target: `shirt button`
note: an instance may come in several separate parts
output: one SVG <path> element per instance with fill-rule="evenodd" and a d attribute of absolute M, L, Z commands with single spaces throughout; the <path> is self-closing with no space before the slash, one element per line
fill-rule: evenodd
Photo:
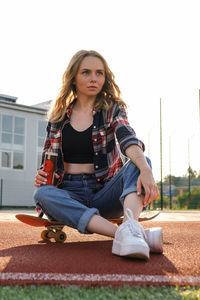
<path fill-rule="evenodd" d="M 98 168 L 98 165 L 96 165 L 95 168 Z"/>
<path fill-rule="evenodd" d="M 95 155 L 98 155 L 98 152 L 95 152 Z"/>
<path fill-rule="evenodd" d="M 95 143 L 97 140 L 98 139 L 94 139 Z"/>
<path fill-rule="evenodd" d="M 97 181 L 100 181 L 100 179 L 97 179 Z"/>
<path fill-rule="evenodd" d="M 96 126 L 93 126 L 93 128 L 96 128 Z"/>

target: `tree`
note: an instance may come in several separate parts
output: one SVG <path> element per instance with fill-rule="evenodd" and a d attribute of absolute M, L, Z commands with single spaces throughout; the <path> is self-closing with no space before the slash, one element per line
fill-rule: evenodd
<path fill-rule="evenodd" d="M 191 165 L 187 170 L 187 174 L 189 177 L 189 174 L 191 179 L 198 177 L 196 176 L 198 176 L 197 171 L 196 171 L 191 168 Z"/>
<path fill-rule="evenodd" d="M 192 209 L 200 209 L 200 187 L 196 187 L 191 190 L 190 197 L 188 192 L 184 192 L 183 194 L 178 196 L 177 198 L 178 206 L 179 208 Z"/>

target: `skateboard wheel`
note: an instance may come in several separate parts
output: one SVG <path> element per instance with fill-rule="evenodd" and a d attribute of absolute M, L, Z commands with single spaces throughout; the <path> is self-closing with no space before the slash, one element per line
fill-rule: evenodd
<path fill-rule="evenodd" d="M 48 230 L 44 230 L 43 232 L 42 230 L 41 237 L 43 240 L 50 240 L 50 237 L 48 235 L 49 231 Z"/>
<path fill-rule="evenodd" d="M 65 232 L 61 231 L 62 232 L 56 232 L 55 237 L 55 241 L 58 242 L 63 243 L 66 239 L 67 237 Z"/>

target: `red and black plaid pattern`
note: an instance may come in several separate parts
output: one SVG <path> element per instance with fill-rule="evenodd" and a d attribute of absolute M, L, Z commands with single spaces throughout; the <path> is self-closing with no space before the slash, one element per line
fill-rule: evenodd
<path fill-rule="evenodd" d="M 136 136 L 134 131 L 128 122 L 125 108 L 120 107 L 116 102 L 109 111 L 93 111 L 93 125 L 92 136 L 94 152 L 94 168 L 97 181 L 104 183 L 113 177 L 123 165 L 123 160 L 121 154 L 125 155 L 125 150 L 131 145 L 138 145 L 144 152 L 144 144 Z M 48 123 L 47 128 L 47 134 L 43 151 L 41 167 L 43 166 L 45 152 L 50 150 L 58 153 L 57 173 L 61 175 L 60 179 L 57 185 L 61 183 L 64 173 L 64 168 L 62 148 L 62 131 L 65 125 L 70 122 L 70 115 L 72 111 L 74 102 L 67 108 L 65 119 L 58 123 Z M 70 136 L 69 141 L 70 143 Z"/>

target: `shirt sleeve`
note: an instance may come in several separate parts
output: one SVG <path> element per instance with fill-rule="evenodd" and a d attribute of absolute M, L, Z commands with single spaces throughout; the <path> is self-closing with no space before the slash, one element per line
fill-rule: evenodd
<path fill-rule="evenodd" d="M 49 121 L 46 130 L 46 138 L 44 142 L 43 152 L 42 154 L 42 158 L 41 162 L 40 169 L 42 169 L 44 165 L 45 153 L 52 149 L 52 144 L 50 136 L 52 135 L 50 134 L 52 127 L 52 123 L 50 122 Z M 64 174 L 63 169 L 58 169 L 58 166 L 57 164 L 55 172 L 60 176 L 58 179 L 54 178 L 54 185 L 57 186 L 62 182 L 63 176 Z M 56 163 L 58 164 L 58 162 Z M 56 144 L 57 146 L 57 143 Z M 58 158 L 59 160 L 59 157 Z"/>
<path fill-rule="evenodd" d="M 136 134 L 134 130 L 130 125 L 128 121 L 127 114 L 124 108 L 120 106 L 116 103 L 113 108 L 113 115 L 111 125 L 114 128 L 117 140 L 119 144 L 122 154 L 126 156 L 125 152 L 127 148 L 131 145 L 138 145 L 143 151 L 145 150 L 145 146 L 143 142 L 136 137 Z"/>
<path fill-rule="evenodd" d="M 44 143 L 43 149 L 41 162 L 40 169 L 42 169 L 43 168 L 45 153 L 49 150 L 51 145 L 50 136 L 50 130 L 51 124 L 52 123 L 48 122 L 46 130 L 46 137 Z"/>

